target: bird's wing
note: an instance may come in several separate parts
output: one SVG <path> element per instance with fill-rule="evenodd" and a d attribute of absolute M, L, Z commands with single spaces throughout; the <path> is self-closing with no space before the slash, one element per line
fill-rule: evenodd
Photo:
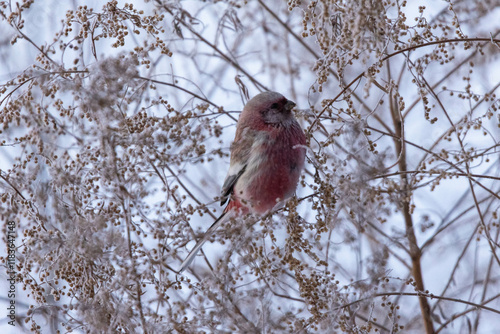
<path fill-rule="evenodd" d="M 247 166 L 246 164 L 244 165 L 238 164 L 238 165 L 234 167 L 230 167 L 222 188 L 221 193 L 222 196 L 221 205 L 224 205 L 228 200 L 233 190 L 234 186 L 240 177 L 245 171 Z"/>
<path fill-rule="evenodd" d="M 232 192 L 237 181 L 246 170 L 250 156 L 252 147 L 255 141 L 255 137 L 257 136 L 257 132 L 248 128 L 241 129 L 243 130 L 238 129 L 233 143 L 231 146 L 231 159 L 230 166 L 221 191 L 222 198 L 221 205 L 224 205 L 228 200 Z"/>

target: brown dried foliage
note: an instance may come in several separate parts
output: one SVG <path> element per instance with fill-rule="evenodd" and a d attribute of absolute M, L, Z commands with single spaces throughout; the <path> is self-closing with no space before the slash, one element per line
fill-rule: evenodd
<path fill-rule="evenodd" d="M 17 279 L 29 309 L 18 311 L 28 329 L 39 333 L 49 331 L 176 333 L 369 333 L 475 331 L 488 330 L 492 319 L 500 319 L 499 285 L 499 210 L 500 206 L 498 80 L 498 27 L 493 19 L 496 9 L 494 1 L 444 2 L 431 9 L 402 1 L 256 1 L 170 2 L 158 0 L 131 5 L 110 0 L 98 9 L 85 5 L 67 11 L 53 37 L 27 32 L 32 21 L 25 19 L 45 6 L 41 1 L 0 1 L 1 29 L 10 33 L 11 43 L 0 45 L 0 50 L 12 59 L 20 47 L 35 53 L 32 64 L 18 74 L 3 80 L 0 86 L 0 188 L 0 218 L 17 223 Z M 229 222 L 204 247 L 204 252 L 183 276 L 174 271 L 198 237 L 220 212 L 214 200 L 228 164 L 229 146 L 237 116 L 224 106 L 231 103 L 239 110 L 247 93 L 265 89 L 277 90 L 298 103 L 297 115 L 308 134 L 308 163 L 295 198 L 264 218 L 249 217 Z"/>

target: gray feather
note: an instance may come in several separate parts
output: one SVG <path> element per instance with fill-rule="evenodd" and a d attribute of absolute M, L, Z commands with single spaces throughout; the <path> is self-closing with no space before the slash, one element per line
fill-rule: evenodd
<path fill-rule="evenodd" d="M 179 270 L 179 273 L 182 273 L 191 263 L 194 259 L 198 252 L 206 241 L 209 239 L 222 222 L 226 221 L 227 220 L 222 218 L 226 217 L 230 217 L 225 211 L 210 227 L 205 233 L 202 238 L 198 241 L 194 247 L 190 252 L 186 258 L 182 263 Z"/>

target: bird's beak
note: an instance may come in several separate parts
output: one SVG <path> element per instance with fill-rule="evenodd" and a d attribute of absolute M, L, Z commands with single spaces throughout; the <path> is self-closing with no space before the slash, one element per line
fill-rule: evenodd
<path fill-rule="evenodd" d="M 296 103 L 292 101 L 288 100 L 287 101 L 285 105 L 285 110 L 290 111 L 296 106 Z"/>

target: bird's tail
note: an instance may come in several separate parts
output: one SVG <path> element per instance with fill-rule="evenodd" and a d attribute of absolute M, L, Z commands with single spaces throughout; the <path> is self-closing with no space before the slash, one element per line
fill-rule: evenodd
<path fill-rule="evenodd" d="M 227 220 L 222 218 L 229 218 L 230 216 L 226 210 L 210 227 L 205 233 L 202 238 L 198 241 L 194 247 L 182 263 L 179 270 L 179 273 L 182 273 L 191 263 L 194 259 L 198 252 L 206 241 L 210 238 L 215 231 L 221 223 Z"/>

